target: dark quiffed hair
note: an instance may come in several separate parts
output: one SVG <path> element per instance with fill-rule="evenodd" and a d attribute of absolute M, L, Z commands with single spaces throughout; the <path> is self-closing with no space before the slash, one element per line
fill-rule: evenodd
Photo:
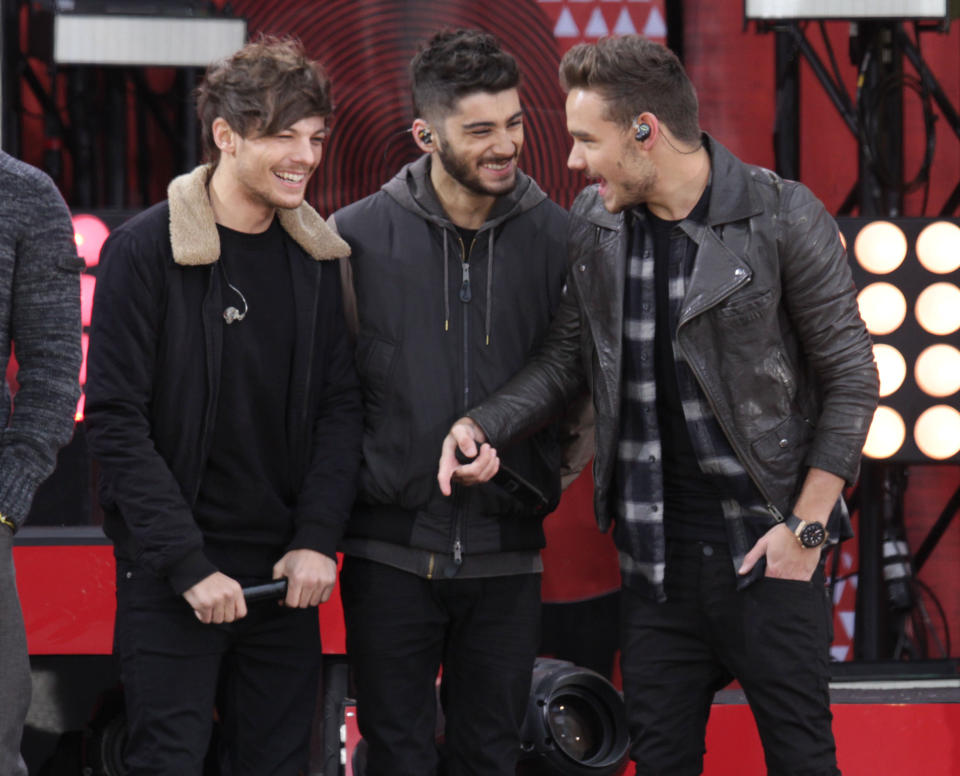
<path fill-rule="evenodd" d="M 415 116 L 430 119 L 442 118 L 453 111 L 458 100 L 467 95 L 478 92 L 496 93 L 519 86 L 520 77 L 518 66 L 513 56 L 501 49 L 498 41 L 493 35 L 477 30 L 458 29 L 454 31 L 445 30 L 438 33 L 415 55 L 410 64 L 410 78 Z"/>
<path fill-rule="evenodd" d="M 675 54 L 662 45 L 636 35 L 602 38 L 594 44 L 580 44 L 570 49 L 561 60 L 559 73 L 561 85 L 567 93 L 574 88 L 596 91 L 607 101 L 607 119 L 628 128 L 641 112 L 650 112 L 667 125 L 675 137 L 686 142 L 697 142 L 700 138 L 697 95 L 694 88 Z"/>
<path fill-rule="evenodd" d="M 328 117 L 333 111 L 328 76 L 320 63 L 307 58 L 301 43 L 295 39 L 264 36 L 246 45 L 231 56 L 210 65 L 203 82 L 197 89 L 197 108 L 202 130 L 203 147 L 206 159 L 217 162 L 221 153 L 214 142 L 212 125 L 217 116 L 225 119 L 233 130 L 246 138 L 273 134 L 289 127 L 301 119 L 314 116 Z"/>

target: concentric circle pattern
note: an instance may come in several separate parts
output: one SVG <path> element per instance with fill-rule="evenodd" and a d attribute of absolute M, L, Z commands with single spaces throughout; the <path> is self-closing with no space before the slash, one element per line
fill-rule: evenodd
<path fill-rule="evenodd" d="M 376 190 L 419 153 L 408 132 L 413 119 L 406 68 L 419 45 L 442 28 L 473 27 L 496 34 L 504 48 L 517 58 L 522 73 L 521 96 L 525 113 L 525 142 L 520 165 L 560 204 L 568 206 L 584 181 L 566 169 L 567 140 L 562 95 L 558 82 L 559 49 L 547 19 L 535 0 L 477 0 L 465 1 L 411 0 L 401 3 L 384 0 L 279 0 L 270 4 L 252 0 L 234 0 L 233 11 L 248 18 L 250 28 L 269 34 L 297 34 L 310 55 L 321 60 L 331 76 L 336 110 L 324 160 L 311 183 L 308 199 L 325 215 Z"/>

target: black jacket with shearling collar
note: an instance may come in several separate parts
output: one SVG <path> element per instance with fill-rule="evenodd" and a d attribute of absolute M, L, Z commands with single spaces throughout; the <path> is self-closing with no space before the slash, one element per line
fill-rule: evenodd
<path fill-rule="evenodd" d="M 115 543 L 118 557 L 134 561 L 163 577 L 168 577 L 179 593 L 215 570 L 203 554 L 204 539 L 192 513 L 209 451 L 218 398 L 225 307 L 235 300 L 224 296 L 223 274 L 217 270 L 221 247 L 206 189 L 211 169 L 205 165 L 171 182 L 167 201 L 149 208 L 114 231 L 104 246 L 98 276 L 88 366 L 86 413 L 89 444 L 100 469 L 100 496 L 105 515 L 104 530 Z M 295 210 L 278 210 L 281 226 L 297 245 L 288 258 L 291 273 L 296 334 L 287 410 L 287 434 L 299 496 L 287 534 L 287 549 L 310 548 L 332 557 L 353 500 L 360 455 L 361 401 L 344 319 L 337 259 L 349 254 L 349 247 L 329 229 L 317 213 L 305 203 Z"/>

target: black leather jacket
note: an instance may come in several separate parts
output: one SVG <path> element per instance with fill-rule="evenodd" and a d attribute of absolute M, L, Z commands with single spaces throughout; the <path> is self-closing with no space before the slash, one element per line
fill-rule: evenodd
<path fill-rule="evenodd" d="M 869 337 L 859 315 L 852 278 L 834 220 L 806 187 L 741 161 L 704 134 L 712 159 L 712 191 L 706 227 L 685 220 L 681 225 L 698 247 L 692 276 L 679 323 L 678 342 L 731 445 L 769 505 L 770 526 L 790 511 L 808 467 L 818 467 L 852 482 L 857 476 L 860 456 L 878 398 L 878 378 Z M 595 507 L 598 523 L 605 531 L 611 522 L 615 497 L 610 493 L 620 426 L 623 295 L 628 236 L 623 215 L 606 212 L 594 186 L 583 191 L 572 208 L 569 235 L 569 289 L 542 350 L 504 389 L 468 413 L 498 448 L 557 412 L 587 379 L 596 411 Z M 831 525 L 833 535 L 851 535 L 848 519 L 844 525 Z"/>

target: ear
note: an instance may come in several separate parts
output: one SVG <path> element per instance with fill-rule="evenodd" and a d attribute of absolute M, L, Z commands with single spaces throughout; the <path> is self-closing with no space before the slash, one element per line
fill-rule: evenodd
<path fill-rule="evenodd" d="M 423 118 L 416 118 L 413 123 L 411 130 L 414 141 L 418 148 L 425 153 L 432 153 L 436 148 L 436 138 L 430 125 Z"/>
<path fill-rule="evenodd" d="M 634 123 L 634 127 L 645 126 L 649 129 L 645 134 L 646 136 L 642 141 L 644 146 L 649 147 L 655 140 L 659 134 L 659 122 L 655 114 L 645 111 L 638 115 Z"/>
<path fill-rule="evenodd" d="M 225 119 L 221 117 L 217 117 L 214 121 L 211 128 L 212 133 L 215 144 L 220 150 L 222 154 L 233 154 L 236 150 L 236 133 Z"/>

